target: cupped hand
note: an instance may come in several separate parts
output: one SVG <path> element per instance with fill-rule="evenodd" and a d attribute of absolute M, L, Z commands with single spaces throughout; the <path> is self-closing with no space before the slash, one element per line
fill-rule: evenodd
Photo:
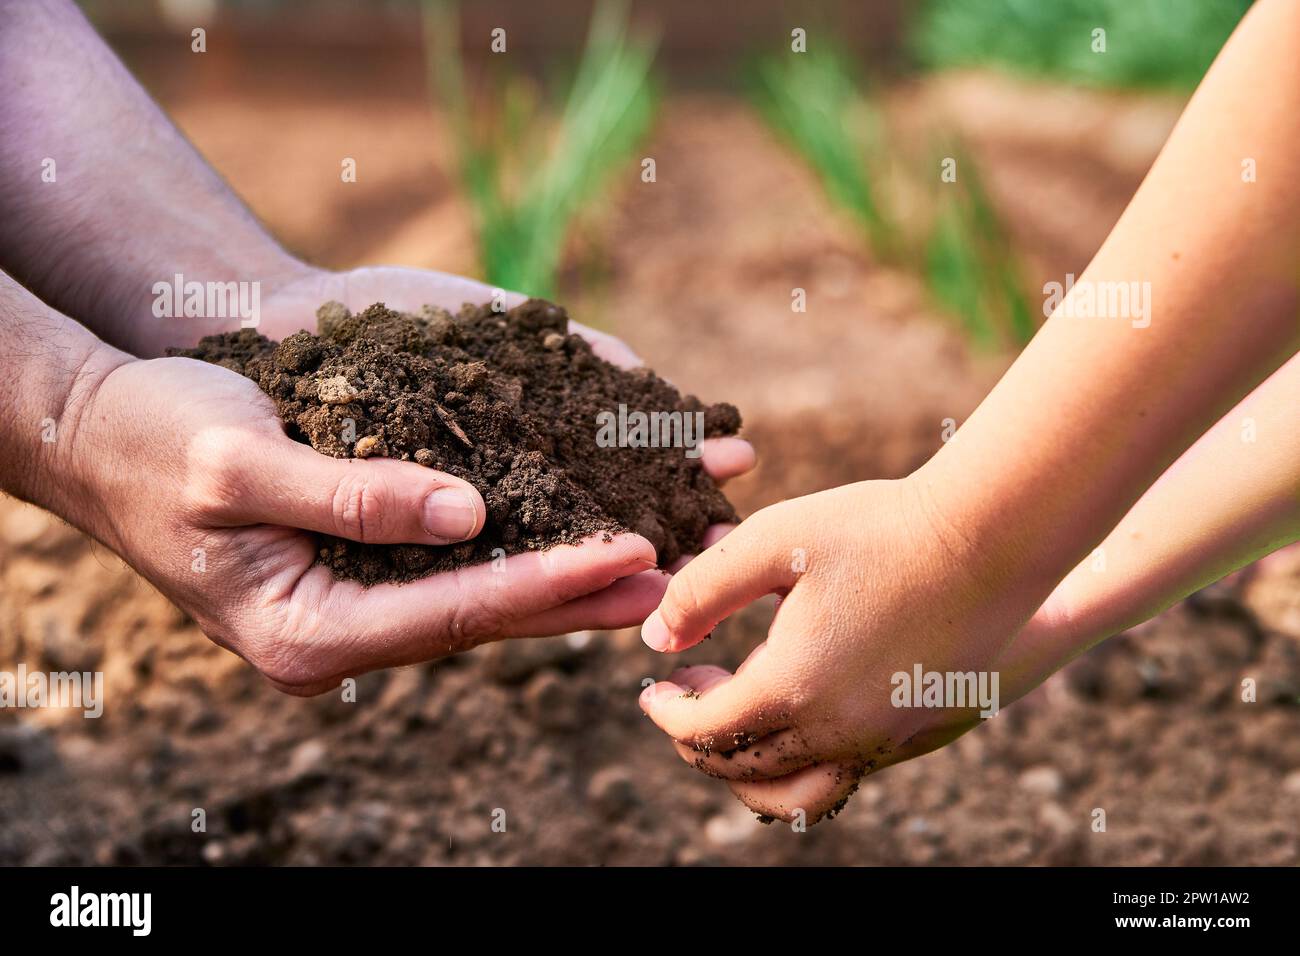
<path fill-rule="evenodd" d="M 631 533 L 533 553 L 396 585 L 369 587 L 336 579 L 316 561 L 316 531 L 368 543 L 445 544 L 474 537 L 483 527 L 485 508 L 477 491 L 465 481 L 414 464 L 380 459 L 337 461 L 287 437 L 271 402 L 250 380 L 217 366 L 179 357 L 121 363 L 107 372 L 78 409 L 69 486 L 78 490 L 64 512 L 115 550 L 196 621 L 212 639 L 248 660 L 282 690 L 301 695 L 323 692 L 355 673 L 442 657 L 488 641 L 627 626 L 642 621 L 663 594 L 666 576 L 655 569 L 651 543 Z M 313 324 L 316 307 L 333 298 L 357 309 L 379 300 L 407 310 L 428 303 L 449 307 L 487 300 L 495 291 L 467 279 L 406 269 L 367 269 L 338 274 L 307 270 L 265 298 L 260 331 L 276 339 Z M 703 456 L 710 473 L 723 480 L 752 466 L 752 449 L 739 439 L 710 443 Z M 593 343 L 609 360 L 635 360 L 616 339 L 593 333 Z M 506 307 L 523 300 L 509 295 Z"/>
<path fill-rule="evenodd" d="M 380 301 L 392 308 L 417 313 L 426 303 L 455 312 L 464 304 L 496 303 L 504 311 L 526 302 L 527 296 L 493 287 L 465 277 L 434 271 L 392 266 L 376 266 L 337 272 L 302 267 L 287 281 L 280 282 L 262 305 L 262 322 L 257 331 L 277 341 L 304 328 L 315 332 L 315 311 L 324 301 L 339 301 L 354 312 Z M 701 444 L 701 461 L 705 470 L 720 485 L 753 469 L 757 457 L 750 443 L 737 437 L 709 438 Z M 622 368 L 633 368 L 644 364 L 637 354 L 619 338 L 569 319 L 570 331 L 587 339 L 596 355 Z M 704 541 L 706 546 L 717 540 L 732 527 L 720 524 L 707 530 Z M 669 570 L 679 570 L 692 556 L 684 555 Z M 654 574 L 655 582 L 662 589 L 662 575 Z M 634 616 L 628 606 L 629 621 Z M 643 621 L 644 614 L 632 623 Z M 642 608 L 647 613 L 652 605 Z"/>
<path fill-rule="evenodd" d="M 109 545 L 197 622 L 209 637 L 248 660 L 281 689 L 296 694 L 318 693 L 364 671 L 433 659 L 501 638 L 548 635 L 583 628 L 614 628 L 639 621 L 662 593 L 664 575 L 652 571 L 656 557 L 649 541 L 628 534 L 524 554 L 411 582 L 362 587 L 317 564 L 315 531 L 371 543 L 445 544 L 475 536 L 484 524 L 484 503 L 470 484 L 419 465 L 389 460 L 336 460 L 288 438 L 269 399 L 250 380 L 217 366 L 180 357 L 123 363 L 104 377 L 77 417 L 71 459 L 79 474 L 67 484 L 86 490 L 79 503 L 67 507 L 75 521 Z"/>
<path fill-rule="evenodd" d="M 733 674 L 711 665 L 684 668 L 642 692 L 642 709 L 671 737 L 681 757 L 703 773 L 724 779 L 743 802 L 762 816 L 813 822 L 838 809 L 866 773 L 941 745 L 978 723 L 980 706 L 915 707 L 910 697 L 901 706 L 897 673 L 989 673 L 1022 621 L 1022 601 L 998 597 L 1008 584 L 987 571 L 991 564 L 944 519 L 918 481 L 860 482 L 760 510 L 674 576 L 660 605 L 643 626 L 643 639 L 653 648 L 670 654 L 696 645 L 725 617 L 771 592 L 782 596 L 766 639 Z"/>

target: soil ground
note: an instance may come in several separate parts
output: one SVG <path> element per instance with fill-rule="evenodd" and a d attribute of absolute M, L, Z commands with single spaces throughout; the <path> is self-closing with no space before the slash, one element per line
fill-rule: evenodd
<path fill-rule="evenodd" d="M 952 747 L 869 778 L 838 819 L 804 833 L 758 824 L 722 787 L 685 767 L 635 704 L 642 680 L 672 668 L 627 630 L 490 646 L 448 661 L 363 677 L 355 704 L 331 694 L 305 701 L 277 694 L 108 553 L 36 509 L 0 501 L 0 665 L 105 671 L 110 706 L 99 721 L 57 712 L 0 712 L 0 863 L 846 863 L 1300 864 L 1300 555 L 1284 551 L 1105 645 Z M 646 150 L 659 164 L 656 188 L 615 191 L 612 208 L 576 242 L 565 302 L 580 321 L 619 316 L 616 332 L 683 389 L 740 406 L 762 463 L 727 490 L 742 512 L 846 480 L 901 475 L 935 450 L 945 417 L 962 421 L 1007 361 L 972 354 L 911 278 L 873 266 L 811 179 L 738 101 L 709 95 L 673 96 Z M 145 80 L 279 235 L 333 266 L 380 260 L 467 272 L 469 225 L 439 158 L 438 127 L 421 101 L 358 82 L 304 108 L 278 76 L 243 70 L 197 98 L 145 72 Z M 978 155 L 1016 157 L 986 180 L 1018 239 L 1035 249 L 1030 278 L 1081 269 L 1155 155 L 1148 131 L 1176 115 L 1166 102 L 1089 97 L 1062 112 L 1102 130 L 1129 124 L 1144 134 L 1089 137 L 1069 125 L 1036 131 L 1020 119 L 1044 92 L 972 76 L 898 91 L 899 106 L 966 117 L 973 96 L 986 120 L 973 138 Z M 760 637 L 770 608 L 761 605 L 735 618 L 687 659 L 734 665 Z M 364 190 L 340 189 L 335 158 L 361 143 Z M 808 289 L 809 313 L 791 315 L 790 288 Z M 1240 701 L 1242 678 L 1258 681 L 1258 702 Z M 208 833 L 191 833 L 192 811 L 202 808 Z M 1096 809 L 1105 810 L 1106 832 L 1093 832 Z"/>

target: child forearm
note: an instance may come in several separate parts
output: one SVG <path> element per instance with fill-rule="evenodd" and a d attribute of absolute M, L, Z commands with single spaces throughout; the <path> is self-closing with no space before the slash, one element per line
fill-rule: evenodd
<path fill-rule="evenodd" d="M 1300 137 L 1300 3 L 1259 0 L 1222 52 L 1141 189 L 1080 281 L 983 404 L 931 461 L 905 480 L 861 482 L 763 508 L 677 573 L 641 633 L 648 646 L 671 654 L 696 645 L 725 617 L 768 593 L 784 595 L 765 640 L 733 674 L 708 666 L 685 667 L 642 692 L 641 705 L 692 766 L 725 780 L 748 807 L 771 817 L 813 819 L 842 805 L 862 775 L 943 745 L 1025 690 L 1010 646 L 1051 634 L 1071 599 L 1100 631 L 1152 610 L 1181 591 L 1295 533 L 1296 516 L 1285 490 L 1294 483 L 1293 391 L 1256 409 L 1256 427 L 1268 434 L 1249 450 L 1221 448 L 1233 439 L 1231 418 L 1136 508 L 1145 491 L 1234 406 L 1289 359 L 1299 343 L 1300 184 L 1291 171 Z M 1105 553 L 1109 578 L 1132 575 L 1136 583 L 1111 608 L 1083 593 L 1048 596 L 1124 520 Z M 967 676 L 985 686 L 926 703 L 909 674 Z M 1087 295 L 1111 295 L 1101 283 L 1122 283 L 1131 300 L 1087 315 Z M 1238 464 L 1235 502 L 1220 500 L 1225 455 Z M 1181 548 L 1193 552 L 1163 572 L 1149 570 Z M 1199 531 L 1179 536 L 1173 524 L 1189 524 Z"/>
<path fill-rule="evenodd" d="M 1003 667 L 1019 696 L 1071 659 L 1107 637 L 1150 618 L 1187 595 L 1279 547 L 1300 538 L 1300 433 L 1295 418 L 1300 405 L 1300 359 L 1297 355 L 1213 427 L 1154 484 L 1093 553 L 1065 577 L 1036 616 L 1003 653 Z"/>
<path fill-rule="evenodd" d="M 1088 555 L 1157 477 L 1221 416 L 1295 351 L 1300 330 L 1297 320 L 1297 263 L 1300 259 L 1300 184 L 1291 172 L 1300 131 L 1300 4 L 1264 1 L 1253 8 L 1217 60 L 1132 203 L 1082 278 L 1024 353 L 956 436 L 919 475 L 956 540 L 987 561 L 989 590 L 1036 607 L 1067 572 Z M 1134 283 L 1150 292 L 1148 313 L 1083 318 L 1077 309 L 1106 282 Z M 1242 174 L 1250 163 L 1256 182 Z"/>

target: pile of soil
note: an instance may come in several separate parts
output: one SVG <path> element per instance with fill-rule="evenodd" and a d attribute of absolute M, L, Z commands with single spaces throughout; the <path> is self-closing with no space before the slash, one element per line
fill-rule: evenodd
<path fill-rule="evenodd" d="M 674 415 L 689 425 L 668 434 L 681 441 L 736 434 L 741 424 L 739 412 L 729 404 L 705 405 L 643 368 L 624 370 L 598 357 L 583 337 L 569 333 L 564 309 L 535 298 L 505 313 L 467 303 L 457 315 L 428 305 L 418 314 L 397 312 L 379 302 L 354 315 L 338 302 L 325 303 L 317 312 L 319 335 L 301 330 L 278 344 L 250 329 L 204 338 L 198 347 L 173 353 L 228 366 L 256 382 L 272 399 L 291 436 L 335 458 L 383 456 L 416 463 L 460 477 L 479 489 L 487 506 L 487 525 L 473 541 L 448 546 L 368 545 L 323 535 L 319 559 L 339 577 L 363 582 L 402 581 L 485 561 L 495 556 L 575 543 L 590 535 L 633 531 L 654 544 L 661 567 L 700 549 L 708 525 L 737 520 L 736 513 L 689 447 L 645 447 L 634 435 L 628 448 L 597 441 L 603 414 L 617 419 L 619 411 Z M 702 433 L 689 429 L 702 420 Z"/>

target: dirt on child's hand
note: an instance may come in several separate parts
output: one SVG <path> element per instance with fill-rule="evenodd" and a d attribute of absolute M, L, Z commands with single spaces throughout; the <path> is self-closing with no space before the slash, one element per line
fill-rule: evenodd
<path fill-rule="evenodd" d="M 989 688 L 992 662 L 1022 622 L 1016 602 L 989 602 L 997 586 L 982 577 L 977 551 L 938 515 L 918 483 L 906 480 L 858 483 L 772 506 L 755 514 L 675 574 L 660 605 L 643 626 L 643 639 L 653 649 L 671 653 L 694 646 L 728 615 L 772 592 L 783 596 L 767 638 L 732 675 L 719 667 L 686 667 L 642 692 L 641 707 L 671 738 L 683 759 L 704 773 L 724 779 L 742 801 L 761 816 L 813 822 L 837 811 L 866 773 L 941 745 L 979 721 L 980 700 L 961 706 L 941 698 L 934 707 L 901 690 L 900 675 L 976 673 Z"/>

